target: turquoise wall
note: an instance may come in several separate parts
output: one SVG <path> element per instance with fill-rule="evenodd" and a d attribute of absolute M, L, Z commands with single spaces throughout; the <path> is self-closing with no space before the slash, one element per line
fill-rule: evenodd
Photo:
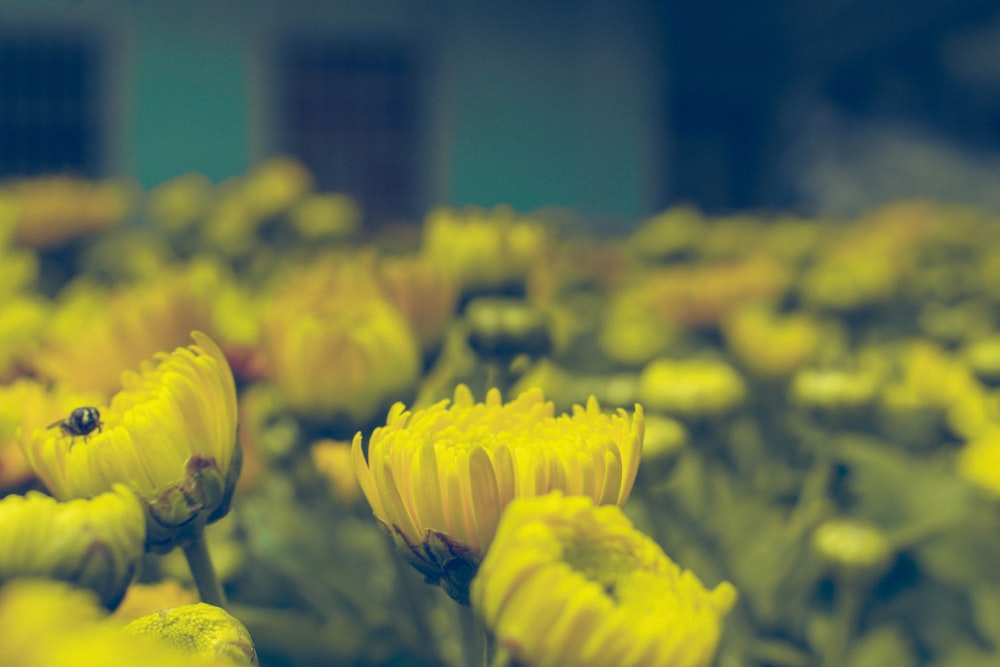
<path fill-rule="evenodd" d="M 150 40 L 136 49 L 134 65 L 134 91 L 128 116 L 128 135 L 125 144 L 127 170 L 146 188 L 186 172 L 197 171 L 216 181 L 244 172 L 250 164 L 247 71 L 242 51 L 205 44 L 189 50 L 178 49 L 176 45 Z"/>
<path fill-rule="evenodd" d="M 425 52 L 425 169 L 422 201 L 428 204 L 509 204 L 522 211 L 552 205 L 567 207 L 591 216 L 632 219 L 648 213 L 654 164 L 652 82 L 657 81 L 641 19 L 630 14 L 627 3 L 559 3 L 560 10 L 534 4 L 441 3 L 430 13 L 402 0 L 336 4 L 304 0 L 293 2 L 176 2 L 8 0 L 0 9 L 25 22 L 91 25 L 107 38 L 109 55 L 116 60 L 109 95 L 110 170 L 134 176 L 144 188 L 194 170 L 217 181 L 243 172 L 256 160 L 279 151 L 267 121 L 272 118 L 266 57 L 269 40 L 283 31 L 308 30 L 334 36 L 366 35 L 411 41 Z"/>

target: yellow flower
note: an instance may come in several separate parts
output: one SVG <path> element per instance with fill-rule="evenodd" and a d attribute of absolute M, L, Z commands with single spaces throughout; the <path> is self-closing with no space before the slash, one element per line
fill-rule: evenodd
<path fill-rule="evenodd" d="M 214 185 L 205 175 L 191 173 L 180 176 L 157 185 L 148 193 L 145 204 L 145 219 L 157 230 L 179 238 L 190 235 L 190 229 L 203 218 L 212 200 Z"/>
<path fill-rule="evenodd" d="M 120 481 L 134 489 L 146 504 L 149 518 L 148 548 L 164 552 L 195 537 L 205 524 L 225 515 L 239 471 L 240 453 L 236 440 L 237 405 L 233 376 L 222 353 L 213 341 L 200 332 L 193 332 L 194 345 L 155 355 L 152 361 L 143 362 L 140 372 L 123 373 L 123 389 L 112 398 L 109 406 L 100 409 L 104 428 L 83 438 L 62 433 L 61 429 L 36 430 L 25 453 L 33 468 L 55 496 L 63 499 L 94 496 Z"/>
<path fill-rule="evenodd" d="M 625 504 L 634 483 L 642 446 L 644 424 L 642 407 L 637 404 L 632 419 L 621 409 L 613 416 L 604 415 L 594 398 L 585 407 L 575 406 L 572 413 L 555 416 L 552 402 L 546 402 L 541 390 L 528 390 L 504 405 L 499 390 L 490 390 L 484 403 L 476 403 L 467 387 L 458 386 L 451 406 L 446 399 L 426 409 L 411 412 L 398 402 L 389 412 L 385 426 L 374 430 L 369 441 L 366 461 L 360 432 L 356 435 L 352 448 L 355 472 L 377 519 L 392 536 L 399 551 L 431 582 L 439 582 L 457 601 L 466 602 L 468 582 L 490 544 L 501 513 L 513 498 L 544 494 L 557 489 L 572 495 L 586 495 L 599 504 Z"/>
<path fill-rule="evenodd" d="M 458 285 L 440 267 L 419 256 L 385 258 L 378 266 L 378 278 L 387 298 L 395 305 L 411 324 L 423 350 L 430 350 L 439 345 L 455 314 L 458 298 Z"/>
<path fill-rule="evenodd" d="M 241 622 L 219 607 L 203 603 L 196 603 L 159 611 L 136 619 L 122 629 L 125 634 L 137 636 L 159 638 L 180 649 L 192 659 L 212 659 L 223 656 L 238 665 L 257 665 L 257 660 L 253 642 L 248 632 Z"/>
<path fill-rule="evenodd" d="M 655 215 L 642 222 L 632 233 L 627 240 L 627 245 L 630 251 L 642 259 L 658 261 L 693 255 L 696 251 L 699 242 L 704 236 L 707 230 L 706 221 L 698 209 L 687 206 L 677 206 Z"/>
<path fill-rule="evenodd" d="M 121 224 L 131 212 L 136 194 L 135 184 L 129 182 L 110 180 L 95 182 L 62 176 L 15 181 L 9 189 L 19 202 L 20 212 L 15 237 L 20 244 L 35 248 L 47 248 L 59 246 L 75 238 Z"/>
<path fill-rule="evenodd" d="M 362 261 L 324 261 L 288 277 L 265 313 L 262 325 L 262 349 L 270 365 L 271 378 L 283 392 L 288 405 L 293 411 L 315 419 L 328 419 L 335 415 L 348 417 L 355 427 L 364 425 L 389 403 L 412 391 L 419 372 L 419 347 L 412 330 L 401 313 L 384 298 L 376 280 L 372 262 Z"/>
<path fill-rule="evenodd" d="M 29 492 L 26 496 L 10 495 L 0 501 L 0 582 L 26 577 L 44 577 L 62 580 L 93 590 L 107 608 L 117 607 L 137 571 L 145 551 L 146 524 L 142 506 L 135 494 L 123 485 L 115 485 L 114 489 L 88 500 L 80 499 L 62 502 L 38 492 Z"/>
<path fill-rule="evenodd" d="M 520 217 L 509 207 L 499 206 L 488 211 L 470 207 L 460 211 L 443 208 L 435 209 L 429 213 L 422 231 L 422 255 L 433 264 L 440 267 L 466 290 L 485 290 L 523 284 L 530 271 L 544 262 L 551 243 L 548 230 L 540 223 L 534 220 Z"/>
<path fill-rule="evenodd" d="M 737 358 L 756 372 L 771 377 L 788 375 L 808 361 L 817 351 L 820 341 L 820 329 L 816 321 L 803 312 L 784 315 L 778 313 L 771 307 L 756 302 L 736 309 L 723 325 L 727 345 Z"/>
<path fill-rule="evenodd" d="M 185 588 L 174 579 L 165 579 L 157 583 L 148 584 L 136 583 L 129 587 L 125 596 L 118 607 L 114 611 L 112 617 L 126 623 L 159 610 L 198 602 L 198 595 L 195 591 Z"/>
<path fill-rule="evenodd" d="M 746 394 L 746 385 L 742 378 L 734 369 L 724 362 L 711 359 L 674 360 L 665 358 L 653 361 L 644 368 L 639 379 L 639 398 L 646 406 L 680 418 L 695 419 L 728 413 L 744 401 Z"/>
<path fill-rule="evenodd" d="M 342 241 L 354 237 L 361 227 L 362 211 L 356 202 L 346 194 L 313 194 L 305 197 L 291 208 L 286 215 L 288 223 L 295 231 L 301 240 L 308 243 L 318 243 Z"/>
<path fill-rule="evenodd" d="M 256 341 L 256 325 L 246 322 L 251 314 L 245 300 L 230 301 L 237 289 L 232 276 L 216 263 L 204 259 L 159 274 L 152 281 L 131 286 L 108 293 L 91 285 L 81 284 L 71 289 L 53 318 L 42 345 L 32 359 L 40 375 L 82 389 L 101 391 L 109 395 L 119 387 L 121 373 L 157 352 L 185 344 L 192 330 L 206 330 L 223 342 L 232 341 L 245 345 Z"/>
<path fill-rule="evenodd" d="M 357 499 L 360 489 L 357 476 L 353 473 L 350 443 L 326 439 L 321 439 L 311 445 L 310 452 L 313 463 L 319 474 L 327 480 L 330 493 L 334 498 L 343 503 L 350 503 Z"/>
<path fill-rule="evenodd" d="M 78 665 L 109 667 L 177 667 L 181 665 L 193 667 L 235 667 L 250 664 L 238 651 L 223 651 L 216 655 L 186 651 L 157 636 L 138 636 L 134 633 L 125 632 L 119 624 L 105 615 L 87 591 L 74 590 L 59 582 L 35 580 L 24 580 L 10 583 L 0 588 L 0 665 L 7 667 L 64 667 Z"/>
<path fill-rule="evenodd" d="M 812 546 L 820 557 L 841 576 L 850 581 L 863 581 L 870 580 L 884 572 L 889 566 L 894 555 L 894 549 L 887 536 L 876 526 L 862 520 L 845 518 L 834 518 L 826 521 L 813 532 Z"/>
<path fill-rule="evenodd" d="M 0 490 L 12 490 L 35 478 L 35 474 L 25 457 L 23 452 L 36 429 L 48 427 L 54 420 L 53 415 L 67 416 L 77 407 L 97 404 L 103 401 L 103 396 L 95 392 L 79 392 L 63 385 L 47 386 L 33 379 L 21 378 L 8 385 L 0 387 Z"/>
<path fill-rule="evenodd" d="M 992 428 L 986 429 L 972 441 L 965 444 L 959 452 L 956 464 L 958 474 L 965 479 L 994 495 L 1000 498 L 1000 425 L 994 424 Z"/>
<path fill-rule="evenodd" d="M 682 571 L 651 539 L 636 530 L 617 506 L 596 507 L 590 498 L 552 495 L 514 500 L 505 511 L 493 544 L 471 586 L 471 604 L 495 637 L 499 648 L 494 667 L 515 664 L 527 667 L 671 667 L 706 666 L 712 662 L 721 633 L 722 620 L 736 601 L 736 590 L 725 582 L 709 592 L 691 571 Z"/>

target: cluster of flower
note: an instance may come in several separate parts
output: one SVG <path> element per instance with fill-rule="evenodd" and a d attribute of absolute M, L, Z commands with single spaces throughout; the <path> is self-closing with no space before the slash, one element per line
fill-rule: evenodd
<path fill-rule="evenodd" d="M 1000 295 L 1000 235 L 988 214 L 920 202 L 894 205 L 854 222 L 747 217 L 708 219 L 688 208 L 671 209 L 615 240 L 505 208 L 430 211 L 423 225 L 365 233 L 359 209 L 345 196 L 314 193 L 307 170 L 281 158 L 219 185 L 189 174 L 142 194 L 130 184 L 48 179 L 0 186 L 0 495 L 0 543 L 0 581 L 37 577 L 84 587 L 97 596 L 85 604 L 46 583 L 10 582 L 0 589 L 0 618 L 34 618 L 7 624 L 19 665 L 53 664 L 55 654 L 133 656 L 150 634 L 173 641 L 164 656 L 185 645 L 208 664 L 252 664 L 257 652 L 284 664 L 472 664 L 476 632 L 456 642 L 444 609 L 467 610 L 486 627 L 493 665 L 709 665 L 715 658 L 741 664 L 864 664 L 859 655 L 892 655 L 880 664 L 931 664 L 970 649 L 897 630 L 941 621 L 937 616 L 894 615 L 900 589 L 917 596 L 945 587 L 892 584 L 895 580 L 949 582 L 955 595 L 983 569 L 953 549 L 953 531 L 1000 491 L 1000 340 L 994 332 Z M 204 605 L 143 616 L 194 594 L 148 583 L 186 581 L 169 559 L 179 546 Z M 992 642 L 1000 594 L 978 591 L 974 632 Z M 253 633 L 219 609 L 227 601 L 205 545 L 214 530 L 227 531 L 212 547 L 234 611 Z M 441 589 L 410 590 L 407 571 L 393 569 L 393 551 Z M 996 536 L 975 544 L 972 554 L 1000 554 Z M 116 611 L 109 619 L 91 609 L 97 602 Z M 906 494 L 921 479 L 924 501 Z M 55 631 L 65 642 L 41 641 Z"/>

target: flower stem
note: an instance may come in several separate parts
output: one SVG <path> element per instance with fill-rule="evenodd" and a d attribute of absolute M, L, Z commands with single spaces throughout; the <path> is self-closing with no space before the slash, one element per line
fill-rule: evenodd
<path fill-rule="evenodd" d="M 222 608 L 226 607 L 226 599 L 220 583 L 215 573 L 203 531 L 200 531 L 197 537 L 191 542 L 183 547 L 183 551 L 202 601 Z"/>
<path fill-rule="evenodd" d="M 462 642 L 463 663 L 470 666 L 481 665 L 489 667 L 489 657 L 487 649 L 487 640 L 485 627 L 470 607 L 460 607 L 459 612 Z"/>
<path fill-rule="evenodd" d="M 822 655 L 822 667 L 836 667 L 844 664 L 847 652 L 847 648 L 857 622 L 862 603 L 861 591 L 855 582 L 846 582 L 842 590 L 837 591 L 834 613 Z"/>

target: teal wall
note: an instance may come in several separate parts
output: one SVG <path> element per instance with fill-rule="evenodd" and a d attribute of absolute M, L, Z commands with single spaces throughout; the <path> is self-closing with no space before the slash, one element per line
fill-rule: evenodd
<path fill-rule="evenodd" d="M 136 49 L 134 65 L 134 90 L 129 111 L 125 161 L 129 172 L 146 188 L 195 169 L 216 181 L 246 171 L 250 163 L 249 146 L 249 104 L 246 62 L 241 50 L 206 44 L 187 50 L 152 39 Z"/>
<path fill-rule="evenodd" d="M 405 0 L 332 3 L 315 0 L 178 2 L 5 0 L 0 12 L 31 23 L 90 24 L 107 37 L 110 55 L 117 60 L 108 94 L 111 171 L 131 175 L 146 189 L 185 172 L 198 171 L 217 181 L 243 172 L 256 160 L 278 151 L 267 121 L 273 117 L 265 56 L 270 38 L 284 30 L 307 30 L 333 35 L 372 35 L 408 40 L 425 51 L 425 169 L 422 201 L 426 204 L 509 204 L 522 211 L 552 205 L 568 207 L 589 216 L 634 219 L 649 212 L 650 184 L 657 157 L 651 150 L 654 123 L 651 86 L 657 80 L 640 17 L 630 15 L 629 5 L 588 0 L 572 3 L 497 3 L 443 2 L 426 11 Z"/>
<path fill-rule="evenodd" d="M 569 207 L 590 217 L 633 219 L 647 213 L 653 156 L 652 148 L 654 106 L 652 96 L 656 75 L 637 19 L 614 5 L 579 3 L 574 13 L 537 10 L 532 21 L 487 12 L 465 17 L 451 45 L 450 76 L 454 78 L 454 114 L 449 193 L 454 203 L 488 205 L 505 202 L 522 211 L 549 205 Z"/>

